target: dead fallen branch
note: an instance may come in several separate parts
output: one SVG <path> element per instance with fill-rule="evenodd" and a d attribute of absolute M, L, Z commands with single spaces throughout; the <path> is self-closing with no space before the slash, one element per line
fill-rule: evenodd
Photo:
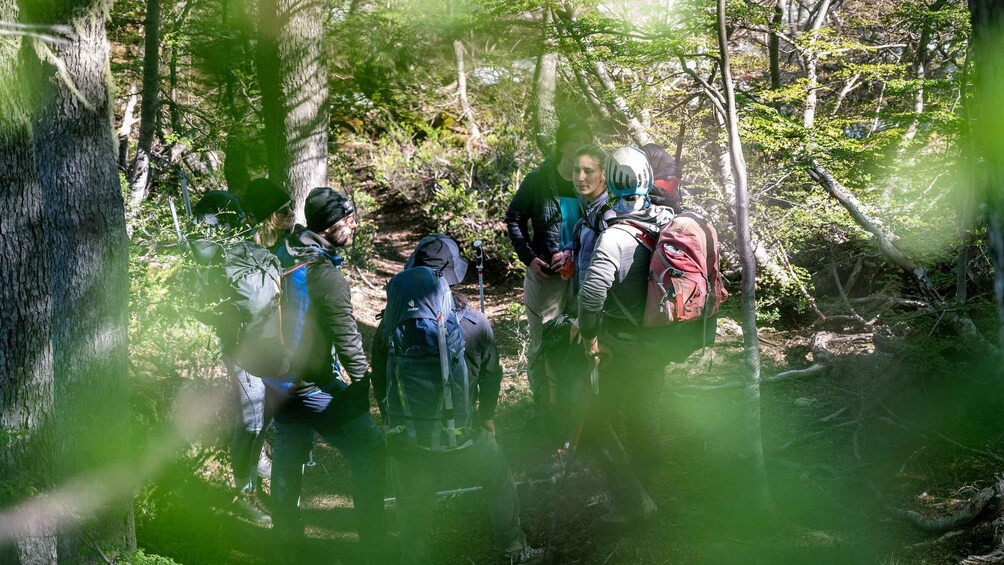
<path fill-rule="evenodd" d="M 845 187 L 816 159 L 812 159 L 806 173 L 845 208 L 857 224 L 872 236 L 876 245 L 888 261 L 913 277 L 922 295 L 933 306 L 943 311 L 944 318 L 955 330 L 958 334 L 971 340 L 982 348 L 986 354 L 998 354 L 997 347 L 989 342 L 980 334 L 971 320 L 946 308 L 946 304 L 932 283 L 924 267 L 916 263 L 899 249 L 894 243 L 895 237 L 875 218 L 871 217 L 865 213 L 861 204 L 854 196 L 852 192 Z"/>
<path fill-rule="evenodd" d="M 975 565 L 998 564 L 1004 563 L 1004 475 L 998 475 L 995 487 L 998 500 L 996 512 L 996 516 L 991 524 L 993 531 L 993 536 L 995 545 L 993 551 L 987 554 L 970 556 L 960 561 L 960 565 Z"/>
<path fill-rule="evenodd" d="M 934 546 L 951 541 L 961 536 L 972 537 L 981 537 L 991 533 L 991 527 L 989 523 L 985 522 L 981 522 L 968 529 L 956 530 L 950 531 L 937 538 L 916 543 L 906 546 L 904 549 L 912 551 L 927 550 Z"/>
<path fill-rule="evenodd" d="M 369 281 L 362 271 L 357 265 L 353 265 L 354 271 L 360 279 L 366 286 L 372 290 L 380 290 L 379 288 Z"/>
<path fill-rule="evenodd" d="M 943 532 L 955 530 L 973 521 L 994 497 L 994 490 L 988 487 L 981 490 L 961 508 L 949 515 L 935 518 L 929 518 L 918 512 L 886 506 L 887 511 L 893 515 L 910 522 L 923 530 L 933 532 Z"/>

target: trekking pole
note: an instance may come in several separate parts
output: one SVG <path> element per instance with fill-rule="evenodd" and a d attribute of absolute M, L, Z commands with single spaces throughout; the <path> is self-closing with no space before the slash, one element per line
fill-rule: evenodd
<path fill-rule="evenodd" d="M 180 224 L 178 217 L 177 212 L 173 198 L 169 200 L 169 204 L 174 226 L 176 235 L 180 246 L 184 249 L 185 240 L 182 234 Z"/>
<path fill-rule="evenodd" d="M 181 189 L 182 191 L 184 206 L 186 217 L 191 221 L 192 214 L 189 190 L 187 177 L 183 169 L 180 165 L 178 168 Z"/>
<path fill-rule="evenodd" d="M 478 260 L 477 266 L 478 276 L 480 307 L 481 312 L 484 313 L 485 311 L 484 284 L 483 279 L 483 263 L 484 255 L 483 242 L 480 240 L 476 240 L 473 245 L 475 249 L 476 256 Z"/>
<path fill-rule="evenodd" d="M 564 502 L 564 489 L 570 469 L 574 464 L 577 457 L 578 447 L 589 411 L 590 398 L 598 392 L 599 375 L 598 370 L 600 358 L 597 354 L 593 357 L 589 380 L 582 383 L 586 393 L 582 403 L 581 414 L 572 435 L 558 451 L 558 459 L 560 463 L 562 451 L 567 454 L 567 464 L 562 463 L 562 472 L 556 483 L 555 490 L 555 499 L 551 525 L 547 543 L 545 547 L 545 562 L 552 557 L 552 543 L 557 527 L 560 511 L 560 503 Z"/>

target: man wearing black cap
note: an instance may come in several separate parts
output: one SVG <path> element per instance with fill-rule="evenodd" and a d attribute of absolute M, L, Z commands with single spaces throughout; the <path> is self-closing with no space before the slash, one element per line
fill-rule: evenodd
<path fill-rule="evenodd" d="M 356 226 L 353 205 L 344 195 L 329 188 L 314 188 L 305 201 L 306 228 L 298 226 L 276 249 L 286 268 L 306 264 L 307 305 L 294 369 L 295 379 L 283 382 L 266 382 L 273 394 L 283 396 L 283 401 L 275 416 L 277 435 L 273 453 L 272 490 L 274 502 L 273 520 L 282 540 L 300 537 L 304 533 L 297 506 L 302 480 L 302 467 L 312 446 L 314 430 L 344 455 L 351 470 L 352 496 L 359 523 L 359 538 L 368 558 L 382 550 L 384 528 L 383 505 L 384 457 L 381 436 L 369 413 L 368 365 L 352 309 L 350 286 L 338 267 L 342 261 L 337 249 L 351 244 Z M 338 366 L 347 374 L 349 385 L 342 380 Z M 283 551 L 297 549 L 283 546 Z"/>
<path fill-rule="evenodd" d="M 544 549 L 530 547 L 520 524 L 518 496 L 513 478 L 501 449 L 494 437 L 493 415 L 497 404 L 502 375 L 493 333 L 487 318 L 480 312 L 471 308 L 463 294 L 452 292 L 455 315 L 462 329 L 471 405 L 478 404 L 478 418 L 481 424 L 473 433 L 472 441 L 468 446 L 445 452 L 419 450 L 388 440 L 392 464 L 392 479 L 396 487 L 402 548 L 402 564 L 433 564 L 429 536 L 435 502 L 436 480 L 442 476 L 474 479 L 484 488 L 489 502 L 489 512 L 497 546 L 509 563 L 528 564 L 544 562 Z M 461 257 L 456 242 L 444 234 L 434 234 L 422 239 L 404 267 L 428 267 L 440 273 L 451 287 L 460 283 L 466 274 L 467 262 Z M 372 357 L 374 389 L 383 410 L 386 405 L 388 357 L 387 333 L 382 321 L 374 337 Z"/>

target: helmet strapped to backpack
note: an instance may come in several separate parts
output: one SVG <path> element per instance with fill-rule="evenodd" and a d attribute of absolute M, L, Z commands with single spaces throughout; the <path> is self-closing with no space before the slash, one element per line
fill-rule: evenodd
<path fill-rule="evenodd" d="M 644 196 L 648 194 L 652 185 L 653 175 L 651 167 L 644 152 L 634 147 L 622 146 L 610 154 L 606 164 L 605 171 L 607 189 L 612 198 L 624 198 L 632 196 Z"/>

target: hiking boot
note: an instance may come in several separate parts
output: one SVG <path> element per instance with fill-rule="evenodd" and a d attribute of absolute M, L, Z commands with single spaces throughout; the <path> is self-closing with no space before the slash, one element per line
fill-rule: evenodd
<path fill-rule="evenodd" d="M 627 512 L 615 505 L 607 513 L 600 517 L 600 521 L 606 525 L 615 526 L 628 526 L 638 524 L 651 515 L 656 512 L 657 508 L 651 500 L 646 500 L 644 507 L 641 511 L 637 511 Z"/>
<path fill-rule="evenodd" d="M 509 565 L 536 565 L 550 563 L 554 556 L 556 549 L 550 546 L 546 548 L 534 548 L 527 546 L 519 553 L 507 555 Z"/>
<path fill-rule="evenodd" d="M 270 458 L 263 455 L 259 460 L 257 466 L 257 472 L 258 476 L 262 478 L 267 479 L 271 477 L 272 467 L 272 463 Z"/>
<path fill-rule="evenodd" d="M 261 525 L 270 525 L 272 522 L 271 516 L 258 505 L 253 493 L 243 493 L 234 500 L 234 503 L 238 509 L 240 517 Z"/>

